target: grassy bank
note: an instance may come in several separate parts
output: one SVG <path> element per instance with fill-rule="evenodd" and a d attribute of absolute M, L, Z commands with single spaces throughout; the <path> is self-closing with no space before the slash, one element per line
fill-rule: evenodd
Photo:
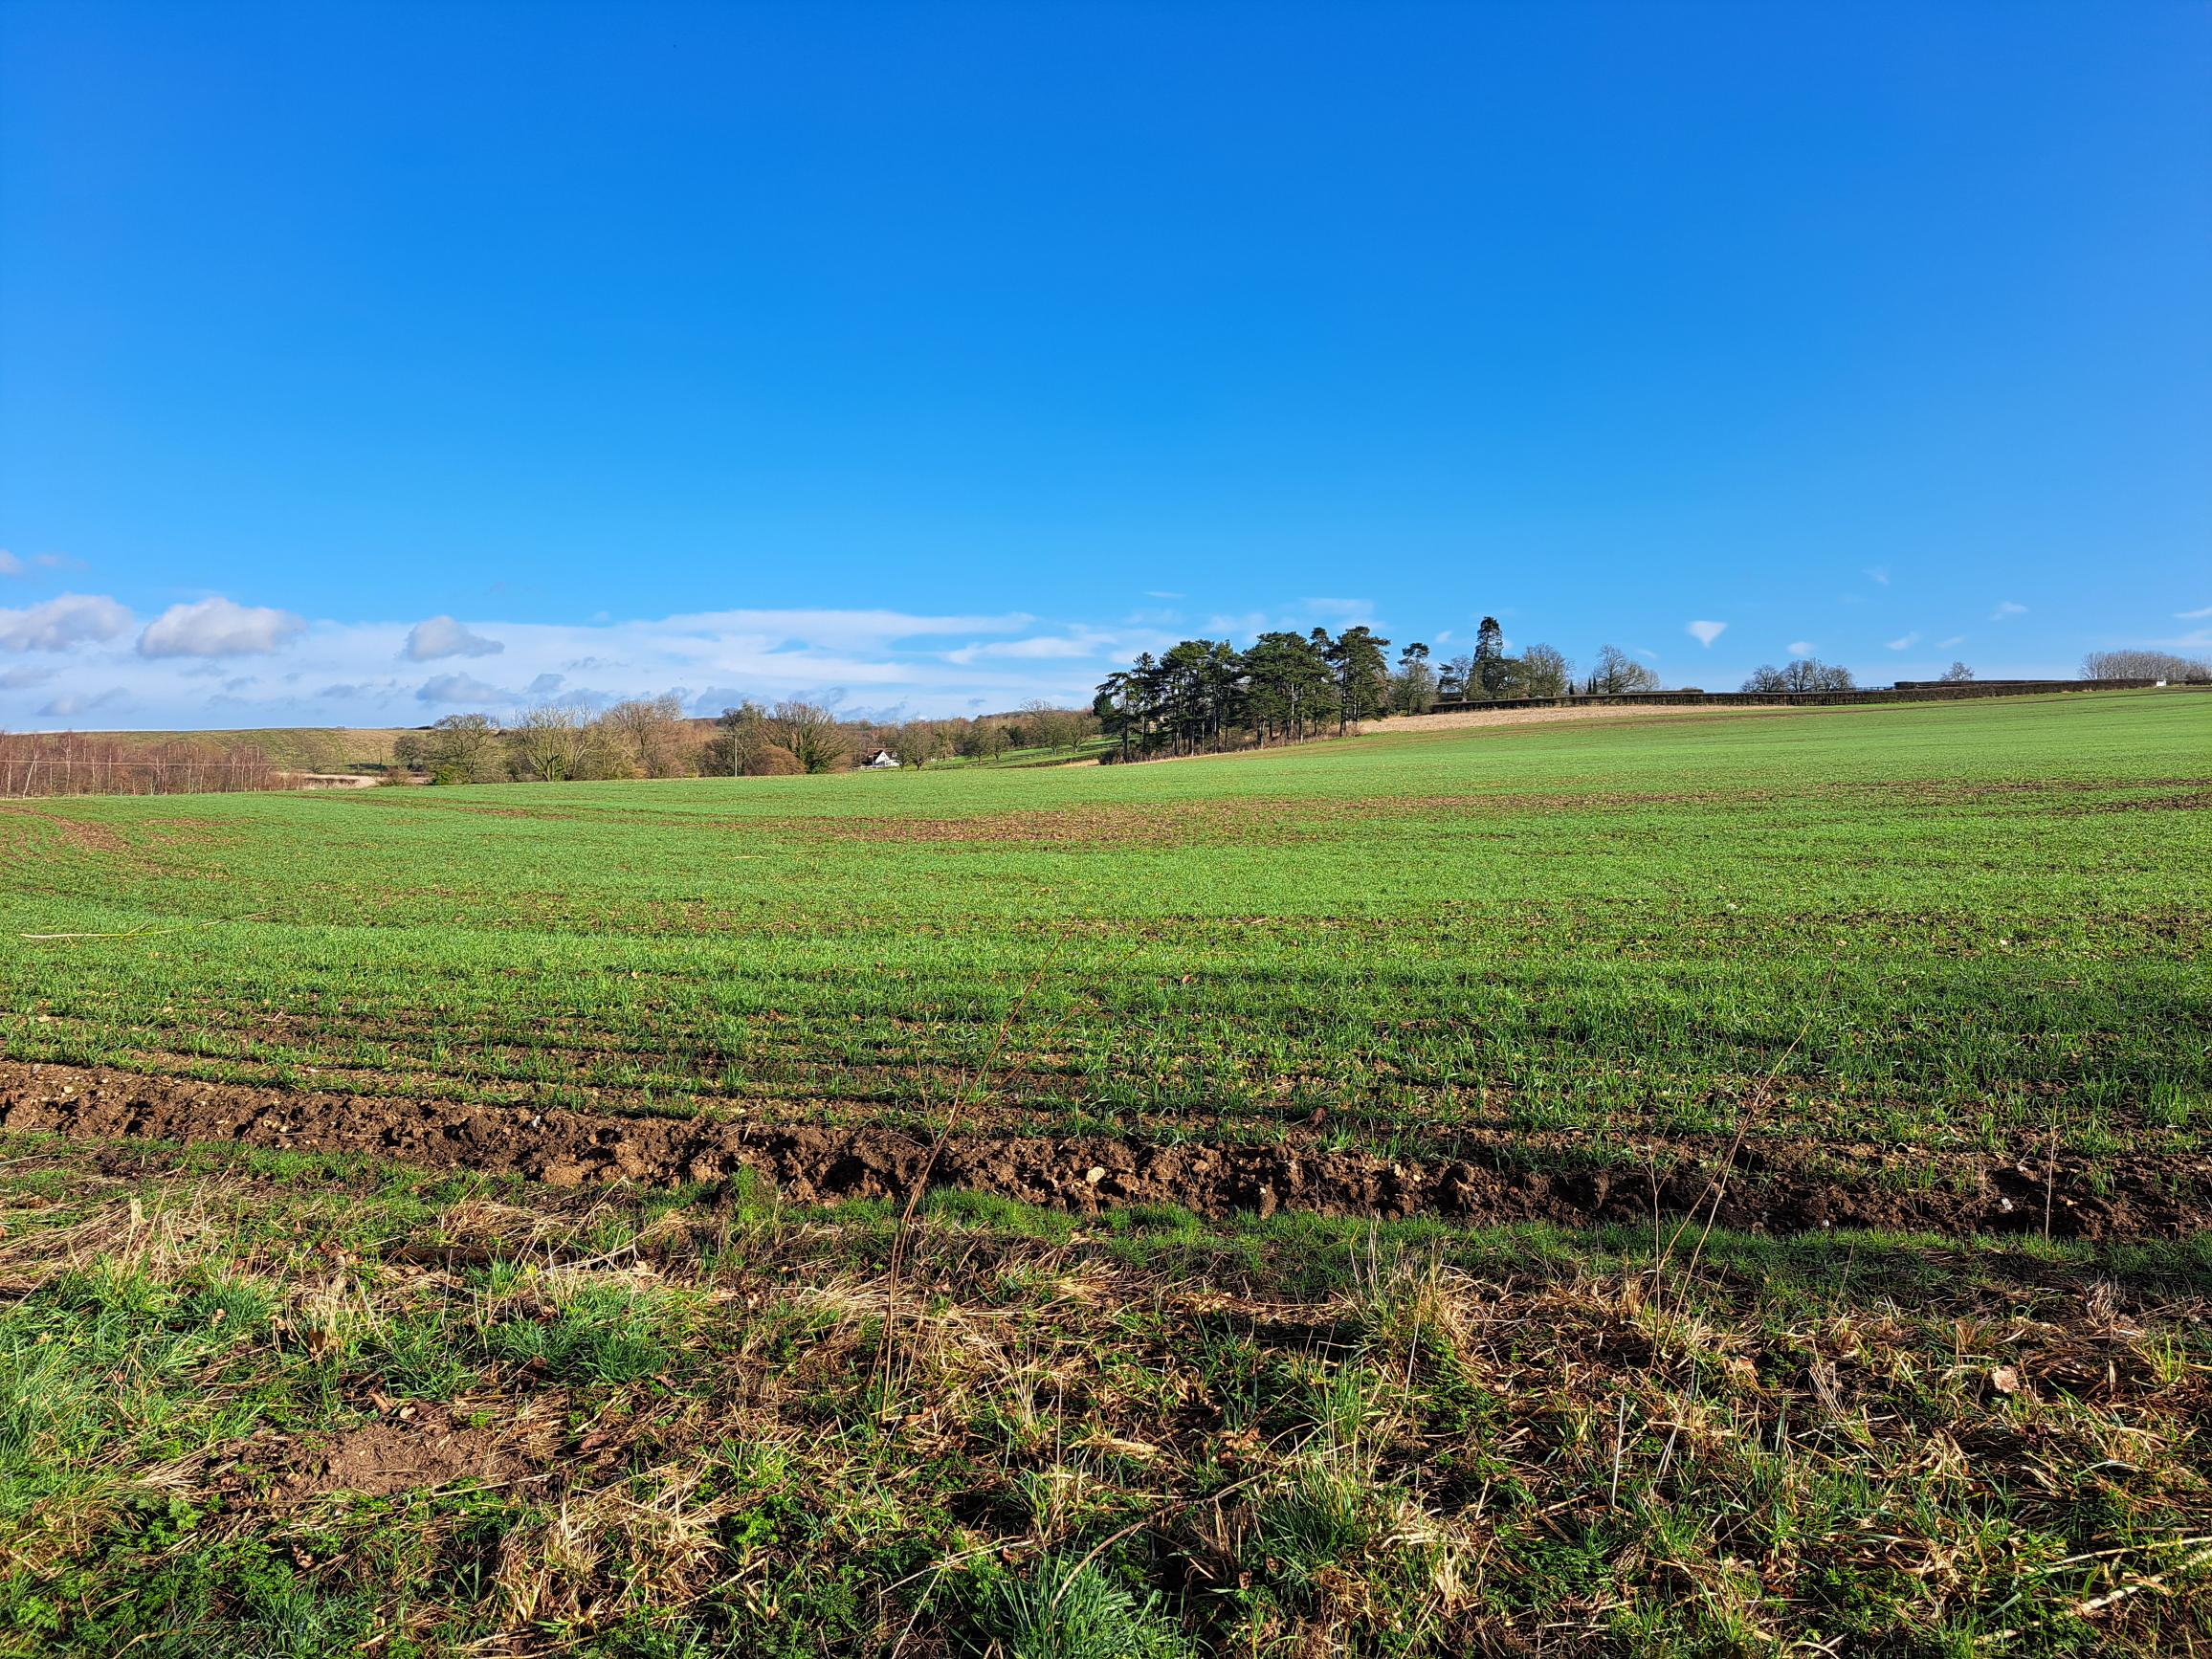
<path fill-rule="evenodd" d="M 0 1181 L 0 1653 L 1006 1654 L 1028 1659 L 1206 1654 L 2176 1653 L 2211 1641 L 2211 1263 L 2202 1241 L 2148 1248 L 1976 1244 L 1869 1234 L 1780 1241 L 1636 1228 L 1586 1234 L 1274 1218 L 1210 1227 L 1165 1207 L 1086 1221 L 944 1194 L 905 1230 L 886 1208 L 794 1209 L 750 1189 L 570 1194 L 277 1154 L 93 1148 L 18 1138 Z"/>

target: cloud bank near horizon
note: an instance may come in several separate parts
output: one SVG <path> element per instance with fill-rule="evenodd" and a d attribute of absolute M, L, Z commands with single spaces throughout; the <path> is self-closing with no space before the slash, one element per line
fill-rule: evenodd
<path fill-rule="evenodd" d="M 412 725 L 471 709 L 502 714 L 547 700 L 596 708 L 628 697 L 676 693 L 693 711 L 708 715 L 742 698 L 806 697 L 856 713 L 948 716 L 1011 708 L 1034 697 L 1083 702 L 1108 669 L 1140 651 L 1164 649 L 1180 636 L 1147 625 L 1053 624 L 1024 612 L 920 614 L 881 608 L 723 609 L 644 619 L 549 624 L 459 619 L 444 613 L 410 622 L 308 621 L 290 612 L 217 597 L 170 607 L 142 628 L 130 608 L 106 597 L 70 594 L 19 609 L 0 609 L 0 653 L 21 654 L 21 663 L 0 661 L 0 726 L 59 725 L 98 715 L 157 726 Z"/>
<path fill-rule="evenodd" d="M 1032 699 L 1086 704 L 1099 679 L 1141 652 L 1161 652 L 1195 630 L 1175 610 L 1135 608 L 1116 623 L 1043 619 L 1024 611 L 922 613 L 885 608 L 739 608 L 574 623 L 514 622 L 439 614 L 389 621 L 311 620 L 288 610 L 214 596 L 171 605 L 148 619 L 112 596 L 68 592 L 12 608 L 0 606 L 0 730 L 84 725 L 205 728 L 306 725 L 417 725 L 472 709 L 502 715 L 550 700 L 594 709 L 625 697 L 676 693 L 691 711 L 710 715 L 743 698 L 817 700 L 857 716 L 957 716 L 1016 707 Z M 1210 614 L 1195 631 L 1243 640 L 1265 629 L 1362 623 L 1411 639 L 1364 598 L 1309 598 L 1238 615 Z M 1715 685 L 1736 671 L 1710 658 L 1723 634 L 1747 660 L 1811 653 L 1811 642 L 1770 628 L 1757 635 L 1721 621 L 1692 621 L 1677 671 Z M 1944 664 L 1903 659 L 1927 634 L 1916 629 L 1868 647 L 1868 678 L 1937 672 Z M 2202 648 L 2212 630 L 2195 629 L 2179 639 L 2084 642 Z M 2068 665 L 1978 664 L 1986 672 L 2071 673 Z M 2026 607 L 2005 600 L 1996 620 L 2025 614 Z M 1427 632 L 1442 648 L 1453 630 Z M 2172 613 L 2198 621 L 2209 608 Z"/>

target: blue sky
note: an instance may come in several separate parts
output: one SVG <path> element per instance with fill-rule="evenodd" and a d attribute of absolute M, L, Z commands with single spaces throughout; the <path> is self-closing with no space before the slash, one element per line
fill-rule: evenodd
<path fill-rule="evenodd" d="M 1395 640 L 1469 638 L 1482 611 L 1584 662 L 1604 641 L 1646 652 L 1669 682 L 1720 685 L 1801 649 L 1884 682 L 1965 658 L 1984 673 L 2064 673 L 2106 644 L 2212 645 L 2212 11 L 2201 6 L 1348 5 L 115 5 L 11 0 L 0 33 L 0 726 L 419 722 L 459 708 L 678 689 L 705 708 L 740 692 L 948 714 L 1087 692 L 1115 660 L 1185 634 L 1368 618 Z"/>

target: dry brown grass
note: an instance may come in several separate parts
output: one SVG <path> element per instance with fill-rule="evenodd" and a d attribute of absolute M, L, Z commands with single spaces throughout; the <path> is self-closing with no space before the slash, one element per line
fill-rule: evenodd
<path fill-rule="evenodd" d="M 690 1631 L 734 1651 L 819 1626 L 841 1651 L 921 1654 L 1010 1644 L 1007 1607 L 1163 1631 L 1213 1652 L 1636 1652 L 1649 1646 L 1910 1648 L 2066 1626 L 2121 1652 L 2164 1652 L 2203 1629 L 2212 1381 L 2204 1282 L 2055 1253 L 1854 1242 L 1869 1257 L 1711 1236 L 1695 1272 L 1590 1246 L 1520 1260 L 1473 1236 L 1306 1226 L 1157 1239 L 1005 1212 L 840 1216 L 736 1202 L 675 1207 L 630 1193 L 495 1195 L 181 1169 L 116 1174 L 57 1147 L 8 1165 L 14 1183 L 45 1176 L 44 1201 L 13 1203 L 0 1245 L 0 1354 L 112 1342 L 94 1389 L 60 1386 L 9 1467 L 41 1495 L 0 1520 L 5 1569 L 34 1589 L 97 1559 L 110 1609 L 197 1551 L 238 1618 L 255 1604 L 240 1560 L 282 1559 L 291 1581 L 359 1619 L 360 1645 L 550 1655 L 627 1630 Z M 44 1634 L 79 1651 L 127 1634 L 81 1610 Z M 445 1448 L 414 1488 L 388 1464 L 431 1427 Z M 1100 1614 L 1098 1574 L 1169 1598 Z M 898 1329 L 894 1391 L 878 1363 L 889 1320 Z M 149 1515 L 196 1519 L 158 1543 Z"/>

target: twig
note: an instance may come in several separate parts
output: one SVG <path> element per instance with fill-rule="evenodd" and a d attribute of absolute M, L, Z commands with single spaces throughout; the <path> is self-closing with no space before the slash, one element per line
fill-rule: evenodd
<path fill-rule="evenodd" d="M 1676 1411 L 1661 1459 L 1653 1477 L 1654 1488 L 1665 1477 L 1679 1435 L 1684 1426 L 1682 1412 Z M 1693 1362 L 1691 1367 L 1691 1404 L 1693 1407 L 1698 1400 L 1702 1374 Z"/>
<path fill-rule="evenodd" d="M 2046 1246 L 2049 1242 L 2052 1217 L 2058 1139 L 2058 1121 L 2054 1112 L 2050 1130 L 2049 1146 L 2046 1156 L 2046 1185 L 2042 1238 Z"/>
<path fill-rule="evenodd" d="M 1627 1399 L 1625 1393 L 1618 1398 L 1616 1432 L 1610 1492 L 1608 1498 L 1608 1508 L 1617 1508 L 1619 1481 L 1625 1449 L 1625 1428 Z"/>

